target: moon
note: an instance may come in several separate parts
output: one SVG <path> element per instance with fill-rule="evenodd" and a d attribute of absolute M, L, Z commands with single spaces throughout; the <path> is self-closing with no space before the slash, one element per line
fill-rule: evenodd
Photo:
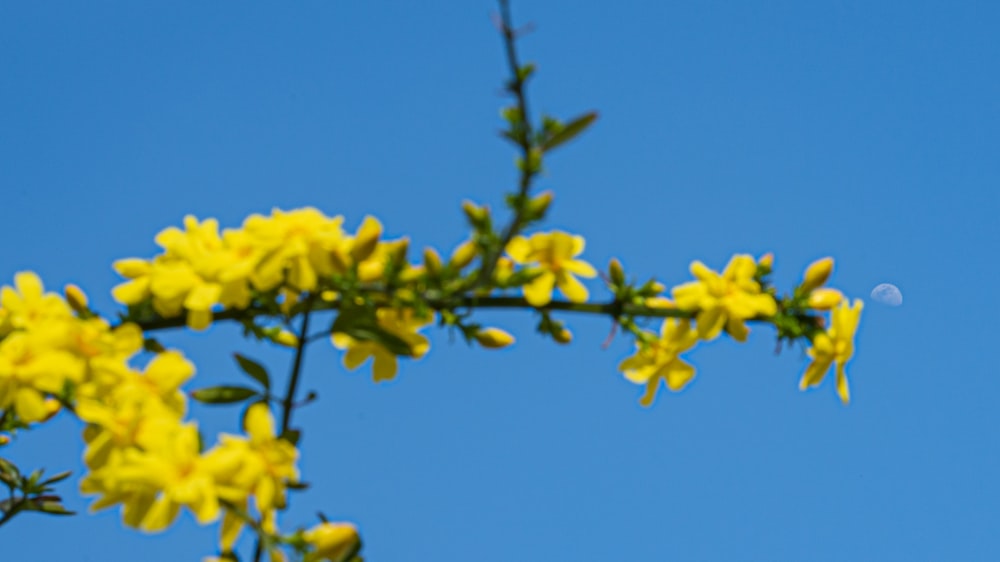
<path fill-rule="evenodd" d="M 890 306 L 899 306 L 903 303 L 903 298 L 899 288 L 892 284 L 886 283 L 882 283 L 875 287 L 871 293 L 871 298 L 875 301 Z"/>

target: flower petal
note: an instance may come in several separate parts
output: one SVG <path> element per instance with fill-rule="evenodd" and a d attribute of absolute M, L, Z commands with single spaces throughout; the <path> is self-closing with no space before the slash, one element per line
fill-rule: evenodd
<path fill-rule="evenodd" d="M 561 292 L 569 300 L 573 302 L 585 302 L 589 296 L 589 292 L 581 282 L 572 275 L 568 274 L 563 274 L 558 276 L 557 284 Z"/>
<path fill-rule="evenodd" d="M 522 288 L 525 297 L 529 304 L 536 307 L 544 306 L 551 302 L 552 296 L 552 291 L 556 281 L 556 275 L 550 272 L 545 272 Z"/>

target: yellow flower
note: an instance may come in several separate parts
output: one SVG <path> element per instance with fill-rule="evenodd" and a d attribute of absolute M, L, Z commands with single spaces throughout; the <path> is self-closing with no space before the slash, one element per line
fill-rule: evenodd
<path fill-rule="evenodd" d="M 155 439 L 155 430 L 161 423 L 178 424 L 186 412 L 186 397 L 179 389 L 194 373 L 194 366 L 178 352 L 168 351 L 157 355 L 147 366 L 144 375 L 130 370 L 113 385 L 93 383 L 81 384 L 76 412 L 79 418 L 92 425 L 86 436 L 88 445 L 85 454 L 85 460 L 92 469 L 106 464 L 115 451 L 133 447 L 141 447 L 150 439 Z"/>
<path fill-rule="evenodd" d="M 221 435 L 220 444 L 204 455 L 215 470 L 214 476 L 219 487 L 219 496 L 245 508 L 247 497 L 253 495 L 258 512 L 273 526 L 275 510 L 285 508 L 288 482 L 298 482 L 299 475 L 296 463 L 299 454 L 294 445 L 287 441 L 276 437 L 275 422 L 266 404 L 258 402 L 249 408 L 244 419 L 244 430 L 248 437 Z M 243 526 L 243 521 L 227 512 L 224 516 L 220 542 L 224 551 L 231 549 Z M 276 533 L 276 527 L 270 530 Z"/>
<path fill-rule="evenodd" d="M 213 477 L 216 468 L 212 459 L 199 454 L 199 439 L 196 427 L 192 424 L 171 424 L 165 420 L 156 431 L 150 432 L 142 450 L 134 448 L 124 450 L 115 461 L 89 474 L 80 485 L 85 494 L 103 494 L 92 506 L 93 511 L 120 503 L 124 506 L 124 522 L 128 525 L 152 532 L 163 530 L 173 522 L 182 507 L 188 507 L 202 525 L 216 520 L 220 511 L 218 490 Z"/>
<path fill-rule="evenodd" d="M 4 286 L 0 291 L 0 307 L 3 311 L 3 321 L 0 325 L 0 336 L 12 329 L 24 329 L 56 319 L 65 319 L 72 316 L 71 309 L 61 297 L 54 293 L 45 293 L 42 282 L 34 272 L 20 272 L 15 275 L 15 287 Z"/>
<path fill-rule="evenodd" d="M 152 295 L 154 310 L 163 317 L 178 316 L 185 308 L 188 312 L 186 321 L 191 329 L 202 330 L 211 324 L 213 306 L 219 303 L 223 288 L 216 280 L 223 261 L 219 258 L 223 253 L 223 241 L 218 232 L 218 223 L 214 218 L 200 222 L 191 215 L 184 217 L 185 230 L 170 226 L 156 235 L 156 242 L 164 249 L 164 253 L 149 262 L 133 258 L 118 261 L 113 265 L 118 273 L 130 280 L 115 287 L 112 291 L 113 297 L 122 304 L 132 305 L 140 303 Z"/>
<path fill-rule="evenodd" d="M 333 345 L 339 349 L 346 349 L 344 364 L 347 369 L 355 370 L 370 358 L 374 358 L 373 376 L 376 383 L 394 378 L 398 369 L 397 356 L 378 342 L 367 340 L 358 340 L 343 333 L 334 333 L 332 337 Z M 416 332 L 421 328 L 431 323 L 434 319 L 430 315 L 424 318 L 417 317 L 411 308 L 399 310 L 388 308 L 381 308 L 376 313 L 376 318 L 380 327 L 408 344 L 412 357 L 419 358 L 426 354 L 429 349 L 429 342 L 426 337 Z"/>
<path fill-rule="evenodd" d="M 661 379 L 665 382 L 668 388 L 673 391 L 679 391 L 694 377 L 695 371 L 694 367 L 682 360 L 680 354 L 692 348 L 698 340 L 697 332 L 691 328 L 689 320 L 668 318 L 662 324 L 660 336 L 657 340 L 644 344 L 638 343 L 636 353 L 622 362 L 618 367 L 627 379 L 634 383 L 646 385 L 646 390 L 640 402 L 643 406 L 650 406 L 655 398 Z"/>
<path fill-rule="evenodd" d="M 327 276 L 339 271 L 338 265 L 332 256 L 341 246 L 344 240 L 342 226 L 343 218 L 339 216 L 330 218 L 314 208 L 303 208 L 290 211 L 273 210 L 271 216 L 252 215 L 244 221 L 243 230 L 255 240 L 255 244 L 265 252 L 252 277 L 253 285 L 261 290 L 271 290 L 286 280 L 295 291 L 310 291 L 316 288 L 319 276 Z"/>
<path fill-rule="evenodd" d="M 743 322 L 756 316 L 773 316 L 777 311 L 776 302 L 772 296 L 761 291 L 760 285 L 754 278 L 758 265 L 750 255 L 736 255 L 730 261 L 721 275 L 707 267 L 701 261 L 693 261 L 690 270 L 697 280 L 674 287 L 671 293 L 679 309 L 697 311 L 696 324 L 699 337 L 705 340 L 712 340 L 720 334 L 723 328 L 737 341 L 745 341 L 749 331 Z"/>
<path fill-rule="evenodd" d="M 349 523 L 340 523 L 324 522 L 304 532 L 302 537 L 315 549 L 304 557 L 306 562 L 345 562 L 356 554 L 361 545 L 359 536 L 356 527 Z"/>
<path fill-rule="evenodd" d="M 235 454 L 239 456 L 240 465 L 237 471 L 229 474 L 224 478 L 228 485 L 242 489 L 254 496 L 258 511 L 262 513 L 269 512 L 276 508 L 284 508 L 286 501 L 287 482 L 297 482 L 299 476 L 296 464 L 298 452 L 293 444 L 276 436 L 274 419 L 265 403 L 257 403 L 249 408 L 244 419 L 244 428 L 247 438 L 223 435 L 219 447 L 209 452 L 208 456 L 215 454 L 222 456 Z"/>
<path fill-rule="evenodd" d="M 523 288 L 525 298 L 532 306 L 541 307 L 551 302 L 553 288 L 557 287 L 568 300 L 575 302 L 585 302 L 590 294 L 574 274 L 587 278 L 596 277 L 596 271 L 591 264 L 574 258 L 583 252 L 585 245 L 584 238 L 559 231 L 548 233 L 537 233 L 528 238 L 521 236 L 514 237 L 505 249 L 515 263 L 530 266 L 542 273 Z"/>
<path fill-rule="evenodd" d="M 86 373 L 86 362 L 67 349 L 69 336 L 68 323 L 64 322 L 37 325 L 31 332 L 19 331 L 10 334 L 0 342 L 0 410 L 13 407 L 21 419 L 27 422 L 43 421 L 51 415 L 44 399 L 49 395 L 60 395 L 68 383 L 78 384 L 83 381 Z"/>
<path fill-rule="evenodd" d="M 800 382 L 800 389 L 816 386 L 822 382 L 832 364 L 836 363 L 836 381 L 837 393 L 845 404 L 849 402 L 849 388 L 845 370 L 846 364 L 854 354 L 854 338 L 860 319 L 863 304 L 860 299 L 856 299 L 851 307 L 846 301 L 832 310 L 832 320 L 830 329 L 815 336 L 812 347 L 807 353 L 814 359 L 807 368 Z"/>

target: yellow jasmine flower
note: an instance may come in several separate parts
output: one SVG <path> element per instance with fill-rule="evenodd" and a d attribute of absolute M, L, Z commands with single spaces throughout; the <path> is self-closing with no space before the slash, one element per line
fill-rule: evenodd
<path fill-rule="evenodd" d="M 542 273 L 523 288 L 525 298 L 532 306 L 541 307 L 551 302 L 553 288 L 557 287 L 568 300 L 575 302 L 585 302 L 590 294 L 574 274 L 587 278 L 596 277 L 596 271 L 591 264 L 574 258 L 583 252 L 585 245 L 584 238 L 559 231 L 548 233 L 536 233 L 529 238 L 522 236 L 515 236 L 506 248 L 507 253 L 515 263 L 530 266 Z"/>
<path fill-rule="evenodd" d="M 846 364 L 854 354 L 854 338 L 860 319 L 863 304 L 860 299 L 856 299 L 850 307 L 846 301 L 833 309 L 831 327 L 826 331 L 815 336 L 812 348 L 807 351 L 813 361 L 807 368 L 800 382 L 800 389 L 816 386 L 822 382 L 833 363 L 836 363 L 836 381 L 837 393 L 846 405 L 849 401 L 849 388 L 845 370 Z"/>
<path fill-rule="evenodd" d="M 396 355 L 382 345 L 375 341 L 355 339 L 344 333 L 333 333 L 332 338 L 333 345 L 339 349 L 346 349 L 344 364 L 347 369 L 354 370 L 366 362 L 370 357 L 374 358 L 373 376 L 376 383 L 394 378 L 398 369 L 398 363 Z M 376 318 L 381 328 L 405 341 L 409 346 L 412 357 L 419 358 L 426 354 L 429 349 L 429 342 L 426 337 L 416 332 L 421 328 L 431 323 L 434 318 L 429 315 L 424 318 L 417 317 L 412 309 L 401 309 L 381 308 L 376 313 Z"/>
<path fill-rule="evenodd" d="M 47 419 L 51 414 L 45 400 L 48 395 L 60 395 L 68 383 L 78 384 L 84 380 L 86 369 L 85 361 L 65 348 L 65 341 L 68 335 L 67 322 L 54 322 L 50 324 L 39 324 L 30 332 L 20 331 L 11 333 L 0 342 L 0 409 L 13 408 L 25 422 L 37 422 Z"/>
<path fill-rule="evenodd" d="M 199 454 L 199 441 L 197 429 L 192 423 L 154 432 L 142 449 L 126 449 L 119 464 L 111 464 L 94 472 L 88 492 L 103 485 L 108 488 L 114 503 L 124 503 L 124 520 L 127 525 L 152 532 L 163 530 L 173 522 L 182 507 L 188 507 L 200 524 L 207 524 L 217 519 L 220 509 L 211 460 Z M 92 508 L 97 509 L 113 504 L 99 501 Z"/>
<path fill-rule="evenodd" d="M 14 329 L 24 329 L 55 319 L 65 319 L 72 316 L 71 310 L 67 303 L 57 294 L 44 292 L 44 287 L 39 277 L 32 271 L 16 273 L 14 287 L 4 286 L 0 289 L 0 309 L 4 310 L 3 322 L 0 326 L 0 335 Z"/>
<path fill-rule="evenodd" d="M 314 208 L 303 208 L 290 211 L 273 210 L 271 216 L 252 215 L 244 221 L 243 230 L 256 241 L 256 245 L 265 252 L 252 277 L 253 285 L 261 290 L 271 290 L 286 280 L 295 291 L 310 291 L 316 288 L 319 276 L 327 276 L 339 271 L 337 264 L 332 256 L 335 251 L 339 250 L 344 239 L 342 227 L 343 218 L 339 216 L 330 218 Z"/>
<path fill-rule="evenodd" d="M 690 327 L 690 320 L 669 318 L 663 322 L 659 339 L 645 344 L 637 343 L 637 353 L 622 362 L 618 367 L 627 379 L 634 383 L 646 385 L 645 393 L 639 402 L 644 406 L 650 406 L 654 400 L 662 379 L 671 391 L 678 391 L 688 384 L 695 374 L 694 367 L 682 360 L 680 354 L 692 348 L 698 340 L 698 333 Z"/>
<path fill-rule="evenodd" d="M 758 265 L 750 255 L 736 255 L 730 261 L 721 275 L 707 267 L 701 261 L 694 261 L 689 268 L 697 280 L 674 287 L 672 294 L 678 308 L 697 312 L 696 325 L 699 337 L 705 340 L 712 340 L 720 334 L 723 328 L 737 341 L 745 341 L 749 331 L 743 322 L 756 316 L 771 316 L 777 313 L 777 306 L 773 296 L 763 293 L 758 282 L 753 279 Z"/>
<path fill-rule="evenodd" d="M 257 402 L 248 409 L 244 419 L 244 428 L 247 438 L 223 434 L 220 439 L 221 443 L 205 455 L 216 469 L 215 476 L 220 496 L 245 508 L 247 496 L 253 495 L 258 512 L 273 526 L 275 510 L 285 508 L 288 482 L 298 482 L 299 474 L 296 464 L 299 453 L 293 444 L 276 436 L 274 419 L 266 404 Z M 243 526 L 243 521 L 228 512 L 224 517 L 220 541 L 224 551 L 231 549 Z M 276 528 L 268 530 L 276 532 Z"/>
<path fill-rule="evenodd" d="M 253 494 L 258 512 L 265 513 L 286 505 L 287 482 L 297 482 L 299 475 L 296 463 L 299 453 L 293 444 L 277 437 L 274 418 L 265 403 L 257 403 L 248 408 L 244 421 L 245 438 L 227 435 L 221 436 L 221 444 L 207 455 L 217 454 L 221 457 L 234 454 L 239 457 L 239 468 L 225 476 L 227 484 Z"/>
<path fill-rule="evenodd" d="M 142 446 L 162 420 L 178 424 L 186 412 L 186 397 L 180 390 L 181 386 L 194 375 L 194 366 L 178 352 L 169 351 L 158 354 L 147 366 L 143 374 L 130 370 L 111 387 L 95 383 L 86 383 L 80 387 L 76 414 L 82 420 L 91 424 L 92 428 L 86 435 L 88 444 L 84 457 L 89 467 L 95 468 L 106 463 L 114 449 Z"/>

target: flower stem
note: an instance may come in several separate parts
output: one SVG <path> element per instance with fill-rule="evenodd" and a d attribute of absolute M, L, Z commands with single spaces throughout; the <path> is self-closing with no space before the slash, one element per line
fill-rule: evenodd
<path fill-rule="evenodd" d="M 287 390 L 282 403 L 282 417 L 280 429 L 280 434 L 284 434 L 288 430 L 294 405 L 294 399 L 301 373 L 302 364 L 306 347 L 308 342 L 308 328 L 314 298 L 311 294 L 306 301 L 296 347 L 296 351 L 289 378 Z"/>

